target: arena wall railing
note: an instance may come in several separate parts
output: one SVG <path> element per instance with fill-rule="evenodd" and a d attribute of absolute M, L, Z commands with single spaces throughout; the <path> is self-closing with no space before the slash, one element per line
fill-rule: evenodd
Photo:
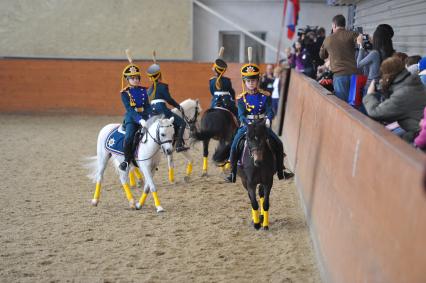
<path fill-rule="evenodd" d="M 82 114 L 122 115 L 124 110 L 119 93 L 121 88 L 121 72 L 128 63 L 123 60 L 55 59 L 6 58 L 0 60 L 0 113 L 18 113 L 33 114 L 37 113 Z M 160 61 L 165 83 L 169 84 L 170 91 L 175 100 L 180 102 L 188 98 L 199 98 L 204 111 L 209 107 L 211 98 L 209 91 L 209 80 L 212 76 L 212 63 L 205 63 L 182 61 Z M 229 63 L 226 75 L 232 79 L 236 93 L 241 92 L 240 63 Z M 142 69 L 142 84 L 147 87 L 150 83 L 144 73 L 152 61 L 135 61 Z"/>
<path fill-rule="evenodd" d="M 313 80 L 292 71 L 288 91 L 282 139 L 284 143 L 289 164 L 296 174 L 296 184 L 303 204 L 322 277 L 325 282 L 426 282 L 426 246 L 423 239 L 426 234 L 426 195 L 422 183 L 425 160 L 424 155 L 387 130 L 383 126 L 367 117 L 332 95 Z"/>

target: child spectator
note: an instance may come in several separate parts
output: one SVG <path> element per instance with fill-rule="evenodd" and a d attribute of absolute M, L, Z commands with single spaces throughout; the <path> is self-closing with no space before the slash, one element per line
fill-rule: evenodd
<path fill-rule="evenodd" d="M 421 80 L 424 86 L 425 84 L 426 86 L 426 57 L 423 57 L 419 62 L 418 64 L 419 74 Z"/>
<path fill-rule="evenodd" d="M 363 98 L 363 102 L 368 115 L 375 120 L 382 122 L 392 122 L 397 121 L 400 126 L 405 132 L 401 135 L 403 139 L 411 143 L 414 139 L 419 131 L 419 123 L 423 116 L 423 111 L 426 105 L 426 91 L 420 80 L 419 76 L 412 75 L 406 70 L 403 62 L 397 57 L 393 56 L 385 60 L 382 64 L 380 69 L 382 74 L 382 78 L 380 82 L 384 95 L 386 99 L 382 102 L 379 94 L 375 88 L 374 79 L 368 88 L 367 95 Z"/>
<path fill-rule="evenodd" d="M 413 55 L 415 56 L 410 56 L 406 59 L 405 63 L 407 70 L 412 74 L 416 74 L 416 76 L 419 72 L 419 67 L 418 65 L 419 61 L 423 58 L 419 55 Z"/>

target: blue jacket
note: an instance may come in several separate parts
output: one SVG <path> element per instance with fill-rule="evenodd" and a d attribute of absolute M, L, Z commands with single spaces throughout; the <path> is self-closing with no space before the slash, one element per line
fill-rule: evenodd
<path fill-rule="evenodd" d="M 154 90 L 153 85 L 148 89 L 149 102 L 150 101 L 157 99 L 162 99 L 169 104 L 176 108 L 180 109 L 180 105 L 172 98 L 169 92 L 169 89 L 167 84 L 161 82 L 157 82 L 155 95 L 152 90 Z M 168 111 L 168 109 L 166 103 L 156 103 L 151 106 L 154 113 L 163 113 L 167 111 Z"/>
<path fill-rule="evenodd" d="M 137 123 L 142 119 L 148 119 L 151 111 L 151 109 L 146 89 L 147 88 L 139 86 L 133 87 L 128 86 L 121 91 L 121 98 L 124 106 L 126 110 L 125 119 L 126 123 L 132 122 Z"/>
<path fill-rule="evenodd" d="M 229 91 L 233 101 L 235 101 L 235 92 L 233 88 L 232 89 L 232 84 L 230 79 L 226 77 L 222 77 L 221 80 L 221 89 L 219 90 L 217 90 L 215 85 L 216 83 L 217 77 L 212 77 L 209 82 L 211 96 L 214 97 L 216 96 L 214 95 L 215 91 Z"/>
<path fill-rule="evenodd" d="M 258 89 L 255 93 L 251 94 L 247 93 L 248 92 L 243 93 L 238 96 L 238 118 L 242 124 L 246 124 L 251 120 L 247 118 L 247 115 L 259 115 L 264 114 L 268 119 L 272 120 L 273 114 L 272 101 L 270 93 L 264 90 Z"/>

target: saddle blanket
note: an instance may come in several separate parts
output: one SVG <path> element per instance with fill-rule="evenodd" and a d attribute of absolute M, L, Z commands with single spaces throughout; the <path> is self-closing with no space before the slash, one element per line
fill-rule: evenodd
<path fill-rule="evenodd" d="M 119 126 L 114 128 L 108 135 L 105 142 L 105 147 L 107 150 L 120 155 L 124 155 L 124 145 L 125 131 L 123 131 L 121 125 Z"/>

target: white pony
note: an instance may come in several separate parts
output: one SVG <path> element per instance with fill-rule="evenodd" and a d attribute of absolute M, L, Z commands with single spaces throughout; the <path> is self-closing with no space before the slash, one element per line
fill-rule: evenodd
<path fill-rule="evenodd" d="M 187 162 L 186 167 L 186 173 L 184 179 L 188 183 L 191 173 L 192 175 L 193 160 L 189 152 L 192 148 L 193 144 L 191 140 L 191 132 L 195 131 L 199 126 L 199 117 L 202 110 L 198 99 L 195 100 L 191 99 L 187 99 L 180 103 L 180 104 L 184 111 L 184 118 L 180 111 L 175 108 L 171 110 L 176 115 L 183 118 L 186 124 L 186 128 L 183 135 L 186 146 L 189 146 L 189 150 L 181 152 L 185 158 Z M 170 183 L 174 183 L 174 165 L 173 160 L 171 155 L 168 161 L 169 161 L 169 179 Z"/>
<path fill-rule="evenodd" d="M 93 161 L 86 165 L 92 172 L 87 176 L 92 179 L 96 184 L 96 189 L 91 203 L 95 206 L 98 204 L 101 190 L 101 182 L 103 178 L 104 171 L 110 158 L 113 160 L 114 167 L 119 174 L 120 180 L 131 208 L 140 209 L 143 205 L 150 190 L 153 196 L 157 212 L 165 210 L 161 206 L 153 179 L 154 172 L 158 165 L 160 160 L 160 147 L 168 157 L 172 156 L 173 151 L 173 147 L 172 143 L 174 134 L 174 129 L 173 124 L 174 118 L 166 119 L 162 119 L 161 116 L 154 116 L 147 121 L 147 125 L 145 129 L 145 133 L 141 140 L 136 154 L 135 159 L 145 178 L 144 191 L 138 203 L 135 202 L 128 183 L 129 171 L 133 169 L 128 167 L 126 172 L 118 169 L 119 164 L 124 160 L 124 156 L 113 152 L 106 148 L 106 140 L 111 132 L 116 128 L 120 127 L 120 124 L 109 124 L 102 128 L 98 135 L 97 146 L 97 156 L 91 157 Z"/>

